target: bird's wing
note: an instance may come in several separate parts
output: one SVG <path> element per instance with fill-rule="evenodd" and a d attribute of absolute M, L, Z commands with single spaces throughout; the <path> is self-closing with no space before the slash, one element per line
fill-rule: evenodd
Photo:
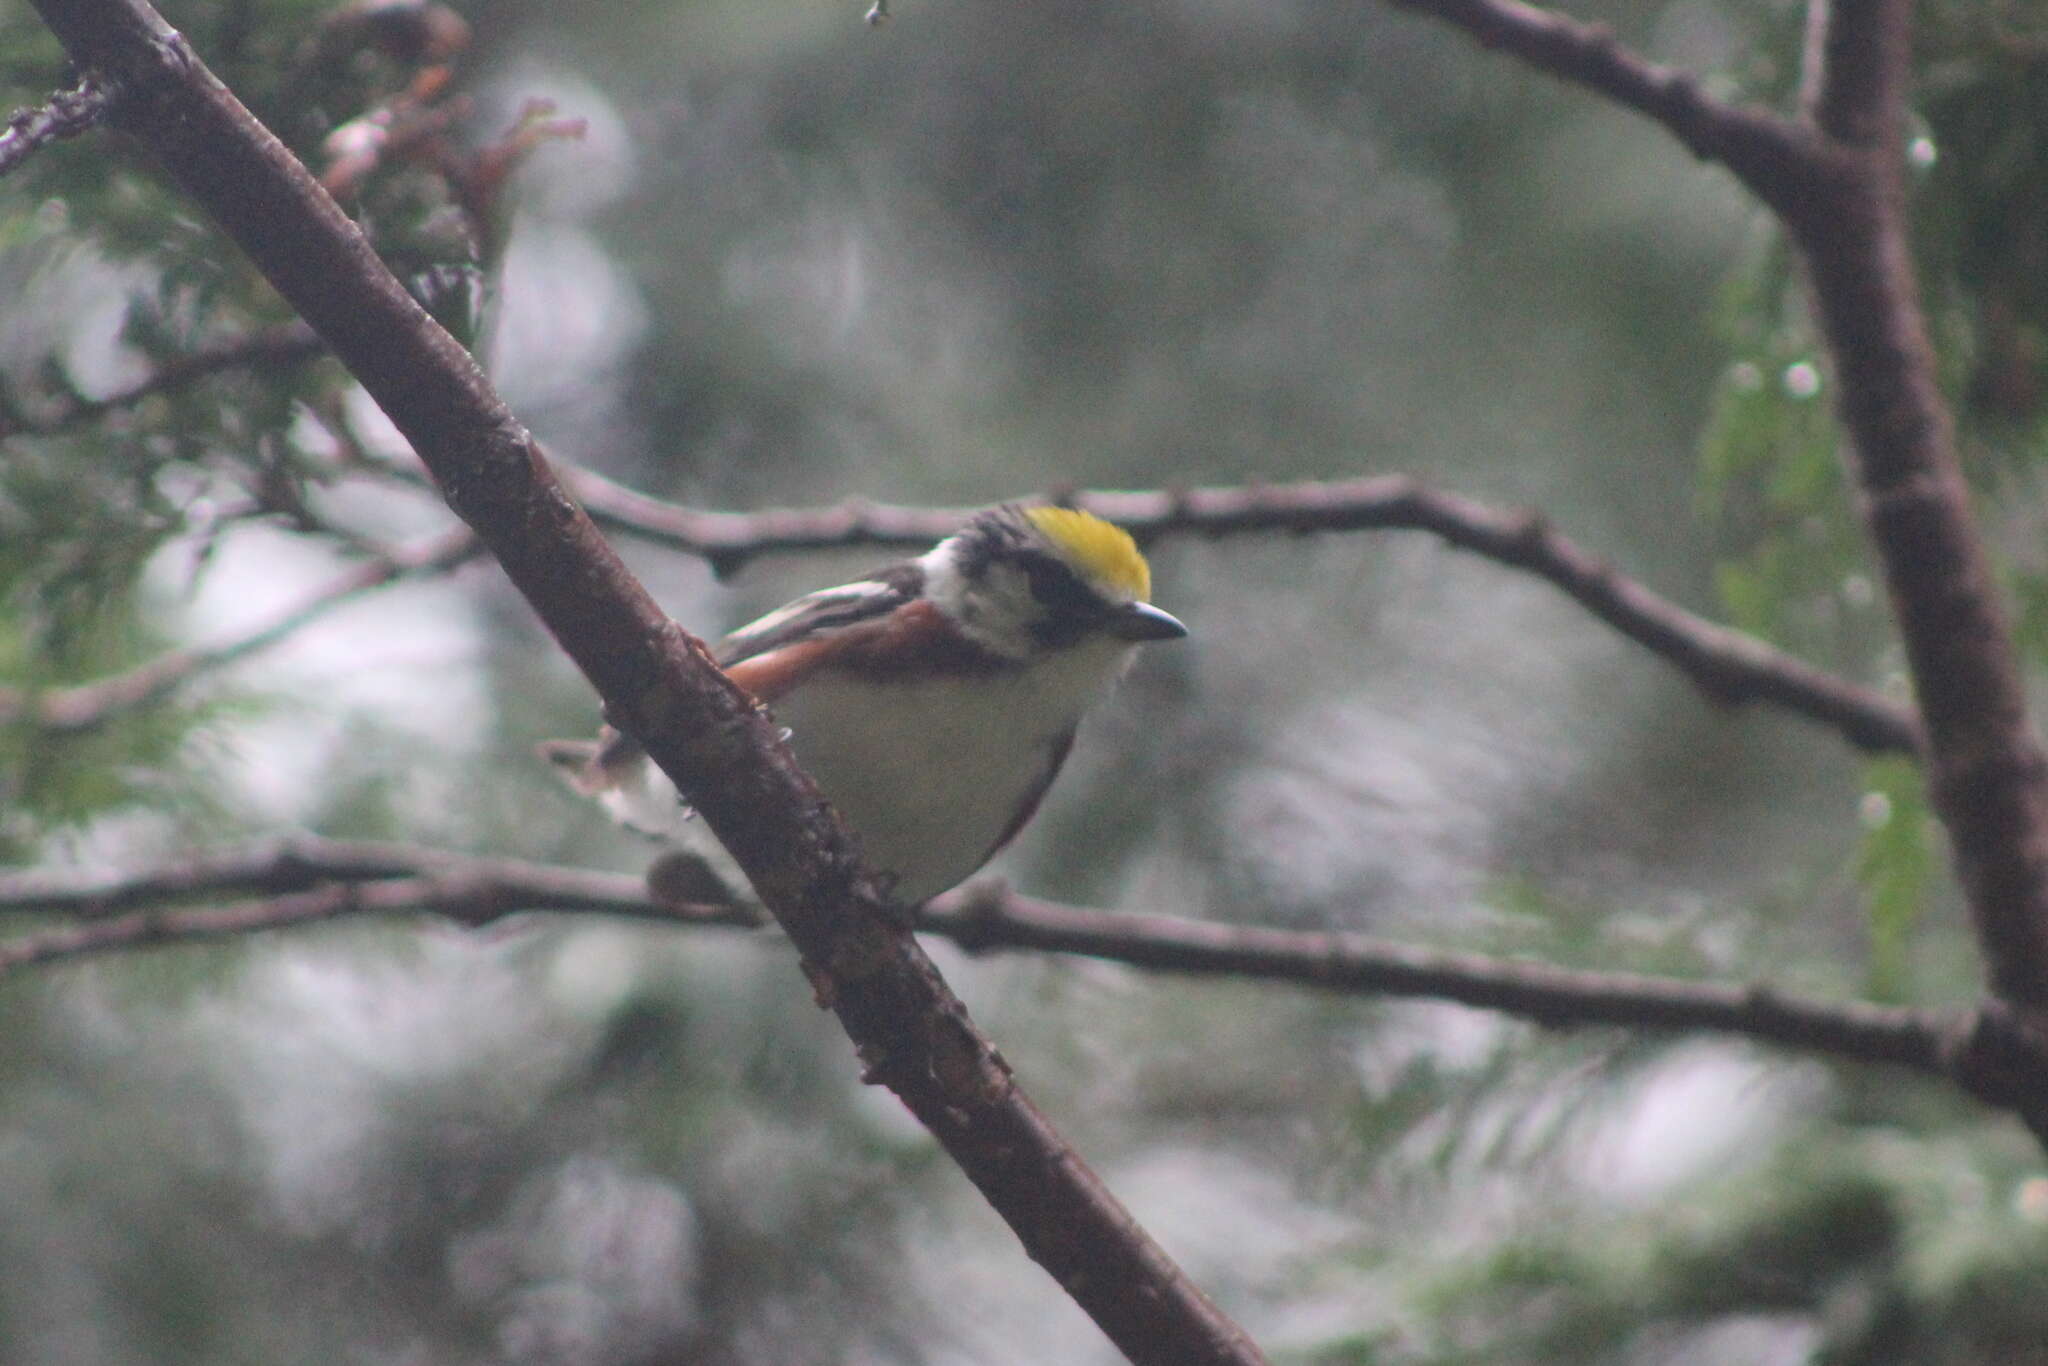
<path fill-rule="evenodd" d="M 762 701 L 773 701 L 811 667 L 825 643 L 847 629 L 869 623 L 881 625 L 892 613 L 916 601 L 923 584 L 923 570 L 914 562 L 905 562 L 880 570 L 865 579 L 805 595 L 730 634 L 717 648 L 714 658 L 739 684 Z M 615 791 L 637 775 L 645 756 L 637 741 L 606 725 L 596 741 L 548 741 L 538 751 L 583 795 L 600 796 Z M 918 613 L 911 616 L 921 622 L 928 614 Z"/>
<path fill-rule="evenodd" d="M 735 631 L 722 642 L 715 653 L 718 663 L 724 668 L 812 637 L 832 633 L 851 625 L 883 616 L 912 601 L 922 589 L 922 571 L 915 563 L 903 563 L 862 580 L 805 595 Z"/>

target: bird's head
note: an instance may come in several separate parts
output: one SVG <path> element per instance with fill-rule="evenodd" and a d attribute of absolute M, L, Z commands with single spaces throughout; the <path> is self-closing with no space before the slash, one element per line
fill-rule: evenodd
<path fill-rule="evenodd" d="M 1006 505 L 982 513 L 923 557 L 927 595 L 978 644 L 1017 660 L 1090 642 L 1138 643 L 1184 637 L 1188 632 L 1182 622 L 1148 603 L 1151 570 L 1129 533 L 1092 514 L 1072 508 Z"/>

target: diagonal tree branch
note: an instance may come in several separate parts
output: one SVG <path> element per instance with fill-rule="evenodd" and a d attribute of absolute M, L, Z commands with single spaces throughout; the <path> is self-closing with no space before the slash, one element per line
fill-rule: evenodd
<path fill-rule="evenodd" d="M 1587 970 L 1411 946 L 1357 934 L 1304 932 L 1063 906 L 1018 895 L 991 879 L 941 898 L 918 915 L 918 930 L 952 939 L 970 952 L 1043 951 L 1087 956 L 1162 972 L 1276 982 L 1341 994 L 1450 1000 L 1558 1027 L 1608 1026 L 1727 1035 L 1842 1060 L 1889 1065 L 1956 1081 L 1988 1104 L 2018 1112 L 2039 1132 L 2048 1126 L 2048 1052 L 1998 1008 L 1918 1009 L 1794 996 L 1765 987 Z M 0 939 L 0 971 L 130 948 L 216 938 L 358 915 L 436 914 L 473 927 L 525 911 L 598 913 L 709 926 L 757 928 L 762 918 L 747 906 L 680 905 L 651 898 L 643 878 L 397 844 L 344 842 L 301 836 L 115 876 L 0 875 L 0 912 L 64 913 L 82 917 L 73 923 Z M 181 902 L 249 894 L 254 900 L 187 908 Z"/>
<path fill-rule="evenodd" d="M 1850 437 L 1850 465 L 1866 526 L 1882 564 L 1926 726 L 1930 792 L 1947 826 L 1993 989 L 2048 1031 L 2048 753 L 2030 717 L 2012 629 L 1975 519 L 1914 276 L 1906 218 L 1903 148 L 1904 105 L 1910 78 L 1910 0 L 1870 0 L 1854 5 L 1815 4 L 1809 38 L 1807 106 L 1822 132 L 1850 155 L 1855 172 L 1835 186 L 1827 213 L 1791 220 L 1836 374 L 1839 412 Z"/>
<path fill-rule="evenodd" d="M 0 725 L 27 723 L 55 733 L 74 733 L 94 729 L 121 713 L 160 701 L 195 679 L 280 642 L 340 606 L 372 590 L 403 579 L 444 572 L 481 555 L 483 546 L 468 528 L 458 528 L 411 548 L 380 554 L 355 565 L 302 600 L 231 639 L 207 646 L 169 651 L 126 672 L 86 683 L 41 691 L 0 689 Z"/>
<path fill-rule="evenodd" d="M 561 645 L 598 689 L 613 725 L 640 742 L 731 853 L 802 954 L 816 997 L 837 1013 L 874 1080 L 888 1084 L 930 1130 L 1056 1280 L 1135 1363 L 1260 1363 L 1252 1341 L 1194 1286 L 1051 1127 L 882 898 L 851 840 L 760 710 L 645 594 L 551 470 L 542 454 L 458 344 L 423 312 L 303 166 L 213 77 L 187 43 L 142 0 L 35 0 L 77 65 L 120 89 L 112 121 L 145 144 L 175 181 L 212 214 L 352 372 L 428 466 L 452 508 L 476 530 Z"/>

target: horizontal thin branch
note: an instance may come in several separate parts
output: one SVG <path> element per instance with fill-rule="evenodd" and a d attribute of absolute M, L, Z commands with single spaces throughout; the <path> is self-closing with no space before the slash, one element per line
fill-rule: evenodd
<path fill-rule="evenodd" d="M 1713 701 L 1727 705 L 1769 703 L 1821 721 L 1867 752 L 1918 751 L 1922 738 L 1914 709 L 1809 664 L 1752 636 L 1718 625 L 1667 600 L 1553 529 L 1537 513 L 1500 510 L 1468 498 L 1430 489 L 1406 475 L 1384 475 L 1341 481 L 1209 487 L 1177 491 L 1082 492 L 1062 499 L 1115 520 L 1146 541 L 1170 534 L 1314 533 L 1372 529 L 1419 529 L 1468 551 L 1546 579 L 1631 640 L 1665 658 Z M 724 578 L 760 555 L 865 546 L 921 549 L 957 529 L 974 509 L 894 505 L 855 500 L 828 507 L 728 512 L 697 509 L 655 499 L 580 466 L 560 464 L 563 479 L 599 523 L 704 559 Z M 175 681 L 187 661 L 170 656 L 130 675 L 48 696 L 43 724 L 67 730 L 97 723 L 102 712 L 135 703 L 113 700 L 102 707 L 91 690 L 104 688 L 109 698 L 161 696 L 157 675 Z M 225 348 L 173 367 L 180 374 L 233 364 L 236 353 L 261 349 Z M 135 396 L 169 386 L 171 371 L 136 387 Z M 0 722 L 19 709 L 19 700 L 0 692 Z M 112 407 L 130 396 L 118 396 L 100 402 Z"/>
<path fill-rule="evenodd" d="M 1862 750 L 1917 752 L 1922 740 L 1913 709 L 1676 605 L 1559 533 L 1536 513 L 1502 510 L 1450 493 L 1433 490 L 1406 476 L 1388 475 L 1343 481 L 1199 488 L 1180 491 L 1079 493 L 1065 500 L 1112 519 L 1147 541 L 1173 532 L 1218 536 L 1251 532 L 1317 533 L 1368 529 L 1423 530 L 1459 548 L 1544 578 L 1623 635 L 1666 659 L 1712 700 L 1723 704 L 1770 703 L 1828 725 Z M 863 545 L 921 548 L 958 528 L 971 510 L 909 507 L 860 502 L 819 509 L 772 509 L 748 513 L 704 511 L 663 503 L 572 465 L 563 469 L 565 479 L 599 522 L 707 558 L 717 572 L 728 573 L 753 556 L 773 552 Z"/>
<path fill-rule="evenodd" d="M 531 869 L 519 878 L 507 880 L 496 870 L 481 873 L 461 865 L 418 877 L 322 881 L 309 889 L 211 906 L 127 911 L 0 939 L 0 972 L 121 950 L 242 935 L 351 917 L 435 914 L 475 927 L 536 906 L 563 911 L 593 911 L 674 921 L 754 926 L 761 917 L 742 908 L 682 906 L 649 902 L 642 881 L 625 875 L 581 874 L 565 869 Z M 538 873 L 537 884 L 525 879 Z"/>
<path fill-rule="evenodd" d="M 237 848 L 209 851 L 134 873 L 23 871 L 0 875 L 0 912 L 53 913 L 99 918 L 131 910 L 228 895 L 297 893 L 328 883 L 456 877 L 473 884 L 515 888 L 527 904 L 625 913 L 648 898 L 646 882 L 640 877 L 505 858 L 486 858 L 402 843 L 334 840 L 312 835 L 292 835 Z"/>
<path fill-rule="evenodd" d="M 155 944 L 190 942 L 289 927 L 368 912 L 388 899 L 392 911 L 409 911 L 422 908 L 423 899 L 418 883 L 394 880 L 371 887 L 350 883 L 330 883 L 310 891 L 198 909 L 140 911 L 103 919 L 88 920 L 0 939 L 0 972 Z"/>
<path fill-rule="evenodd" d="M 91 682 L 41 691 L 0 689 L 0 725 L 25 722 L 53 732 L 77 732 L 98 727 L 117 714 L 161 700 L 200 675 L 218 669 L 280 641 L 352 599 L 398 580 L 446 571 L 481 554 L 481 546 L 473 532 L 459 527 L 410 548 L 379 554 L 353 566 L 306 597 L 229 640 L 206 646 L 168 651 L 131 670 Z"/>
<path fill-rule="evenodd" d="M 1995 1002 L 1973 1008 L 1919 1009 L 1795 996 L 1766 987 L 1580 969 L 1406 945 L 1364 935 L 1294 931 L 1064 906 L 1016 895 L 998 881 L 983 881 L 942 897 L 918 914 L 918 930 L 952 939 L 970 952 L 1049 951 L 1123 962 L 1146 970 L 1285 983 L 1341 994 L 1449 1000 L 1557 1027 L 1602 1026 L 1734 1036 L 1821 1056 L 1890 1065 L 1953 1080 L 1988 1105 L 2017 1113 L 2038 1131 L 2048 1120 L 2048 1059 L 2035 1036 Z M 0 972 L 127 949 L 244 934 L 360 915 L 436 914 L 475 927 L 520 912 L 577 912 L 740 929 L 766 923 L 755 906 L 675 904 L 651 898 L 644 878 L 389 843 L 345 842 L 302 835 L 119 875 L 0 874 L 0 912 L 64 913 L 80 920 L 0 939 Z M 254 893 L 255 897 L 218 906 L 183 906 L 194 899 Z"/>
<path fill-rule="evenodd" d="M 918 929 L 953 939 L 970 952 L 1040 950 L 1091 956 L 1160 971 L 1286 982 L 1345 994 L 1417 996 L 1452 1000 L 1561 1026 L 1599 1024 L 1735 1034 L 1822 1053 L 1946 1074 L 1947 1042 L 1964 1026 L 1964 1013 L 1813 1000 L 1753 987 L 1584 970 L 1409 946 L 1363 935 L 1304 932 L 1068 907 L 1016 895 L 998 881 L 983 881 L 942 898 L 919 914 Z M 683 907 L 652 900 L 643 878 L 403 845 L 297 836 L 120 875 L 0 875 L 0 911 L 83 916 L 77 925 L 0 942 L 0 968 L 176 939 L 291 925 L 352 913 L 438 913 L 475 925 L 523 909 L 586 912 L 747 927 L 762 923 L 750 907 Z M 215 909 L 175 909 L 194 899 L 251 893 L 271 899 Z M 345 886 L 360 890 L 354 903 L 334 900 Z M 274 925 L 256 907 L 277 906 Z"/>
<path fill-rule="evenodd" d="M 1296 931 L 1078 908 L 1023 897 L 984 882 L 964 890 L 927 915 L 919 928 L 947 935 L 969 950 L 1036 949 L 1106 958 L 1160 971 L 1288 982 L 1338 993 L 1435 998 L 1508 1013 L 1553 1026 L 1610 1024 L 1641 1028 L 1729 1033 L 1827 1054 L 1945 1074 L 1942 1041 L 1959 1026 L 1959 1013 L 1800 998 L 1759 986 L 1731 985 L 1619 972 L 1570 969 L 1534 962 L 1418 947 L 1358 934 Z"/>
<path fill-rule="evenodd" d="M 926 911 L 918 928 L 949 936 L 968 950 L 1038 949 L 1092 956 L 1159 971 L 1286 982 L 1346 994 L 1385 995 L 1447 1000 L 1518 1016 L 1548 1026 L 1612 1025 L 1636 1029 L 1724 1034 L 1831 1057 L 1895 1065 L 1953 1081 L 1985 1104 L 2016 1114 L 2037 1135 L 2048 1131 L 2048 1048 L 2022 1018 L 1998 1001 L 1963 1009 L 1919 1009 L 1793 996 L 1762 985 L 1719 984 L 1627 973 L 1562 968 L 1540 963 L 1410 946 L 1362 935 L 1292 931 L 1068 907 L 1018 896 L 986 881 L 952 894 Z"/>

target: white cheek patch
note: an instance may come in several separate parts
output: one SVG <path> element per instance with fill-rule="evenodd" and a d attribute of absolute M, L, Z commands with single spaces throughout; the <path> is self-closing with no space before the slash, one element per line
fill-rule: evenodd
<path fill-rule="evenodd" d="M 953 541 L 942 543 L 920 560 L 925 576 L 924 592 L 979 645 L 1013 660 L 1027 659 L 1035 650 L 1029 627 L 1041 618 L 1042 610 L 1031 593 L 1028 577 L 1020 570 L 1005 564 L 989 564 L 979 578 L 970 580 L 960 569 Z"/>
<path fill-rule="evenodd" d="M 918 559 L 918 564 L 924 576 L 924 595 L 945 608 L 956 608 L 966 593 L 965 580 L 958 564 L 956 538 L 948 538 Z"/>
<path fill-rule="evenodd" d="M 1037 647 L 1031 629 L 1044 619 L 1045 611 L 1032 592 L 1029 577 L 1021 570 L 1009 565 L 992 565 L 968 596 L 966 623 L 968 630 L 989 647 L 1014 659 L 1028 658 Z"/>

